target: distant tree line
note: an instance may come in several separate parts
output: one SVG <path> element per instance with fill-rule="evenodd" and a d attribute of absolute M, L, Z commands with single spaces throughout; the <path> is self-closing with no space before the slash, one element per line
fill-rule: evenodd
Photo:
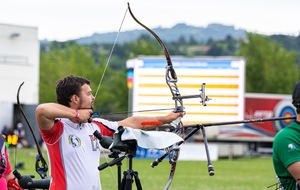
<path fill-rule="evenodd" d="M 128 94 L 126 72 L 126 60 L 142 55 L 163 55 L 163 51 L 157 41 L 151 35 L 142 35 L 137 41 L 126 43 L 121 45 L 117 43 L 112 50 L 112 44 L 102 44 L 80 45 L 73 41 L 63 42 L 52 41 L 50 45 L 41 45 L 40 76 L 40 92 L 39 97 L 41 102 L 51 102 L 55 101 L 55 89 L 56 81 L 65 76 L 70 74 L 83 76 L 89 79 L 94 93 L 98 90 L 95 105 L 96 110 L 105 113 L 118 112 L 127 110 Z M 200 43 L 192 38 L 188 40 L 181 38 L 176 42 L 170 42 L 166 44 L 171 56 L 178 55 L 191 57 L 192 56 L 241 56 L 245 58 L 246 62 L 246 92 L 269 93 L 291 94 L 294 84 L 299 78 L 299 57 L 300 37 L 297 38 L 296 42 L 291 42 L 284 36 L 274 36 L 270 37 L 252 33 L 247 33 L 247 40 L 236 40 L 229 36 L 225 39 L 221 41 L 208 40 L 206 43 Z M 104 74 L 104 76 L 99 88 L 100 80 Z"/>

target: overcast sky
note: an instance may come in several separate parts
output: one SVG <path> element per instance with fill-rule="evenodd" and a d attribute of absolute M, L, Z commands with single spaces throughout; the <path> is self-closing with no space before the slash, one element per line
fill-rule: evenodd
<path fill-rule="evenodd" d="M 245 29 L 250 32 L 255 32 L 268 35 L 275 34 L 298 35 L 300 31 L 300 0 L 195 0 L 92 0 L 0 0 L 0 23 L 34 27 L 38 28 L 38 38 L 41 40 L 45 39 L 63 41 L 91 35 L 95 33 L 115 32 L 119 30 L 121 23 L 126 11 L 128 1 L 134 14 L 142 23 L 151 28 L 158 27 L 171 27 L 179 23 L 184 23 L 199 27 L 205 27 L 209 24 L 216 23 L 233 26 L 237 29 Z M 121 31 L 136 29 L 142 29 L 131 17 L 127 12 Z"/>

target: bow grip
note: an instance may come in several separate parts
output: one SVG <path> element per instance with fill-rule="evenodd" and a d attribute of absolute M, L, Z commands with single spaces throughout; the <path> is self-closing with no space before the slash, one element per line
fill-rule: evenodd
<path fill-rule="evenodd" d="M 178 117 L 178 118 L 174 120 L 169 124 L 175 128 L 177 128 L 177 127 L 181 121 L 181 117 Z M 178 106 L 176 107 L 174 112 L 177 113 L 178 112 L 182 112 L 184 108 L 182 107 L 184 106 Z"/>

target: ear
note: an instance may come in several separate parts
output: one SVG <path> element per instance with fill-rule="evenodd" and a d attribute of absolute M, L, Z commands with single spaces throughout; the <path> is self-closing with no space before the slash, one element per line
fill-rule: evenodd
<path fill-rule="evenodd" d="M 78 96 L 74 94 L 73 96 L 72 94 L 71 101 L 71 102 L 77 105 L 77 103 L 78 105 L 80 100 Z"/>

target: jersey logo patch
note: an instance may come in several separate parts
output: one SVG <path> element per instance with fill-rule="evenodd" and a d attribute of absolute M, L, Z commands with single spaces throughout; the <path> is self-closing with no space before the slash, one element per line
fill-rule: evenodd
<path fill-rule="evenodd" d="M 89 135 L 90 137 L 92 148 L 93 151 L 100 151 L 100 145 L 98 139 L 93 135 Z"/>
<path fill-rule="evenodd" d="M 78 136 L 73 135 L 69 135 L 68 140 L 70 145 L 74 148 L 76 148 L 81 146 L 81 142 L 80 138 L 76 137 Z"/>
<path fill-rule="evenodd" d="M 291 151 L 298 150 L 298 148 L 293 144 L 288 144 L 288 149 Z"/>

